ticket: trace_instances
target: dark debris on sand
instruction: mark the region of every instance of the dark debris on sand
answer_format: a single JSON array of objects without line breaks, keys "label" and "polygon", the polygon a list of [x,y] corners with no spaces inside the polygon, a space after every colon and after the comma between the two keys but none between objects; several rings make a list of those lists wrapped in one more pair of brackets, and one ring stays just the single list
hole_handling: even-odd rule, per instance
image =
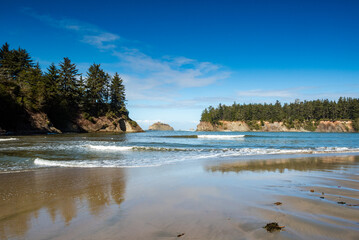
[{"label": "dark debris on sand", "polygon": [[279,226],[277,222],[273,222],[271,223],[265,224],[267,225],[262,228],[264,228],[269,232],[279,231],[286,226]]},{"label": "dark debris on sand", "polygon": [[185,233],[180,233],[182,234],[178,234],[177,237],[177,238],[181,237],[185,235]]}]

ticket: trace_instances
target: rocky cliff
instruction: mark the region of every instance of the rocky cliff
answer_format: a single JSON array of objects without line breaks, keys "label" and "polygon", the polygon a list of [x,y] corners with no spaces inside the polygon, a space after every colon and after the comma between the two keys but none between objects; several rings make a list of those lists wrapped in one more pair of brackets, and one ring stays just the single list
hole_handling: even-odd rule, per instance
[{"label": "rocky cliff", "polygon": [[85,118],[81,116],[81,117],[77,118],[75,122],[74,121],[74,126],[78,128],[80,131],[91,132],[143,132],[142,128],[134,121],[133,120],[122,117],[118,117],[114,116],[110,117],[106,116],[102,116],[97,118],[94,117],[89,119],[85,119]]},{"label": "rocky cliff", "polygon": [[219,124],[212,124],[208,122],[201,122],[197,126],[197,131],[237,131],[241,132],[248,131],[253,131],[276,132],[304,132],[308,131],[323,132],[355,132],[352,125],[352,121],[333,121],[303,122],[305,123],[295,122],[290,124],[283,122],[273,122],[273,123],[266,121],[250,121],[246,122],[242,121],[219,121]]},{"label": "rocky cliff", "polygon": [[73,121],[69,121],[61,127],[53,125],[46,114],[41,112],[40,113],[30,112],[28,111],[23,119],[19,119],[18,123],[16,123],[16,128],[12,129],[0,129],[0,134],[41,134],[52,133],[75,132],[122,132],[126,133],[131,132],[143,132],[142,128],[134,121],[124,116],[111,116],[91,117],[85,118],[82,114],[76,117]]},{"label": "rocky cliff", "polygon": [[174,131],[174,129],[169,125],[164,123],[159,122],[152,124],[149,128],[149,130],[164,131]]}]

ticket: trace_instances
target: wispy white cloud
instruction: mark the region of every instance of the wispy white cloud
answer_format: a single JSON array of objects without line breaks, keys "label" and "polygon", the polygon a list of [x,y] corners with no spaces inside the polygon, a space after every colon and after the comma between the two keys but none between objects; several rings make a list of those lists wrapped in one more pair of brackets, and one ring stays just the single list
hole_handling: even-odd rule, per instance
[{"label": "wispy white cloud", "polygon": [[186,61],[179,61],[179,59],[156,59],[137,51],[125,52],[117,52],[115,53],[121,61],[119,65],[125,70],[124,77],[128,94],[128,98],[134,100],[160,100],[167,101],[176,97],[179,97],[178,90],[185,88],[200,87],[207,86],[216,82],[229,76],[229,72],[214,69],[220,69],[215,64],[198,62],[198,61],[191,59],[186,59]]},{"label": "wispy white cloud", "polygon": [[274,102],[275,100],[279,100],[288,102],[293,101],[296,99],[304,100],[323,99],[336,100],[340,97],[346,96],[347,97],[359,97],[359,93],[352,91],[345,91],[341,90],[338,92],[334,89],[328,89],[327,86],[302,86],[304,87],[281,89],[275,90],[255,89],[243,91],[238,91],[237,94],[238,98],[244,100],[252,102]]},{"label": "wispy white cloud", "polygon": [[115,49],[117,46],[117,41],[121,38],[118,35],[105,31],[94,25],[82,22],[77,20],[65,18],[57,19],[49,15],[39,14],[31,8],[23,8],[22,11],[26,14],[47,24],[53,27],[68,30],[77,33],[79,36],[81,41],[96,47],[101,50],[110,49]]},{"label": "wispy white cloud", "polygon": [[87,43],[96,47],[99,49],[103,50],[104,49],[114,49],[118,46],[117,45],[113,43],[120,38],[118,35],[106,32],[101,33],[96,35],[84,35],[82,41],[85,43]]},{"label": "wispy white cloud", "polygon": [[157,122],[160,122],[169,124],[177,130],[182,129],[189,129],[188,125],[194,128],[200,122],[196,120],[170,120],[170,121],[163,119],[155,119],[157,120],[151,119],[136,119],[136,122],[141,125],[141,127],[145,130],[146,130],[150,127],[149,126]]},{"label": "wispy white cloud", "polygon": [[140,124],[152,124],[156,122],[161,122],[161,119],[152,120],[154,119],[148,120],[149,119],[145,120],[136,120],[136,122],[138,122]]},{"label": "wispy white cloud", "polygon": [[91,45],[102,51],[106,51],[110,54],[118,58],[118,63],[104,64],[102,66],[119,69],[126,85],[128,100],[158,100],[168,102],[172,101],[178,94],[178,90],[185,88],[201,87],[210,85],[220,80],[228,78],[231,72],[224,70],[222,66],[208,62],[202,62],[181,56],[178,57],[164,56],[160,58],[154,58],[137,49],[126,46],[119,40],[123,39],[119,35],[105,31],[96,26],[86,23],[71,19],[61,18],[63,19],[57,19],[48,15],[37,14],[32,8],[23,9],[24,13],[45,23],[51,26],[74,32],[78,35],[81,42]]},{"label": "wispy white cloud", "polygon": [[254,89],[253,90],[239,91],[238,92],[238,96],[241,97],[262,97],[260,98],[267,97],[272,98],[274,97],[283,98],[296,96],[298,94],[297,90],[293,89],[275,90],[274,90]]},{"label": "wispy white cloud", "polygon": [[199,98],[181,99],[167,99],[167,101],[157,101],[153,103],[148,103],[144,102],[138,103],[131,103],[130,102],[129,107],[135,108],[152,109],[180,109],[200,109],[202,110],[210,105],[218,105],[219,103],[226,104],[231,104],[236,100],[235,98],[225,97],[197,97]]},{"label": "wispy white cloud", "polygon": [[170,103],[166,103],[162,104],[158,103],[159,104],[147,103],[135,104],[131,104],[128,106],[134,108],[153,109],[189,109],[187,108],[196,109],[205,109],[203,108],[207,106],[199,105],[198,104],[198,103],[190,101],[171,101]]},{"label": "wispy white cloud", "polygon": [[204,103],[214,103],[212,102],[219,103],[228,102],[232,102],[236,101],[236,98],[232,97],[219,97],[215,96],[217,97],[197,97],[193,98],[194,101]]}]

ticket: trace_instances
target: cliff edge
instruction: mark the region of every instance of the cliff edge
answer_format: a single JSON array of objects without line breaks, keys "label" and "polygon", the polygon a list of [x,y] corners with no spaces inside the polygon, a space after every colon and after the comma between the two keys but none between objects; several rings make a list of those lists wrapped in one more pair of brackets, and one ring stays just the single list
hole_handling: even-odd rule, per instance
[{"label": "cliff edge", "polygon": [[197,126],[197,131],[235,131],[242,132],[251,131],[274,132],[355,132],[353,126],[352,121],[320,121],[294,122],[290,123],[282,122],[255,121],[219,121],[216,125],[208,122],[201,121]]},{"label": "cliff edge", "polygon": [[33,112],[27,111],[25,118],[20,119],[16,122],[15,127],[7,129],[7,128],[0,129],[0,134],[21,134],[39,134],[54,133],[73,132],[77,133],[96,132],[116,132],[120,133],[139,132],[143,132],[142,128],[136,122],[132,120],[126,116],[119,116],[113,115],[111,116],[89,117],[84,114],[79,114],[77,117],[70,121],[68,121],[60,126],[54,126],[46,114],[42,112]]}]

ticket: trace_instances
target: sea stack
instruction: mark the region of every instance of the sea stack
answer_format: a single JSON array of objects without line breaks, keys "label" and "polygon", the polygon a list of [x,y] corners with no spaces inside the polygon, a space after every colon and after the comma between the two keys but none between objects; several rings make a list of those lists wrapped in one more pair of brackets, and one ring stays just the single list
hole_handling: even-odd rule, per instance
[{"label": "sea stack", "polygon": [[169,125],[164,123],[158,122],[157,122],[153,124],[149,127],[149,130],[160,131],[174,131],[173,127],[172,127]]}]

